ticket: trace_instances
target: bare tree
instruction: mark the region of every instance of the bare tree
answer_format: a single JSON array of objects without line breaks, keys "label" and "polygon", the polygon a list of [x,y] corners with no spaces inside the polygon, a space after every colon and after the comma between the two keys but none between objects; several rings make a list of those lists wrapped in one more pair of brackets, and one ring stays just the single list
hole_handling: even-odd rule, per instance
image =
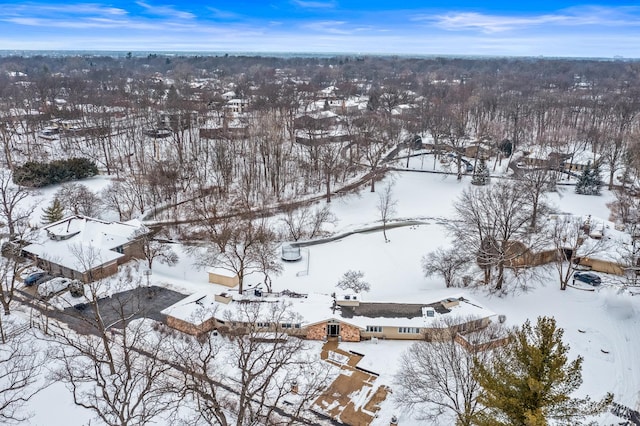
[{"label": "bare tree", "polygon": [[206,230],[208,241],[203,252],[199,252],[196,261],[197,266],[201,267],[214,266],[224,269],[238,276],[238,292],[242,294],[245,277],[253,273],[266,273],[275,271],[277,253],[276,248],[276,237],[268,222],[264,219],[252,221],[248,219],[234,218],[217,219],[209,218],[202,221]]},{"label": "bare tree", "polygon": [[197,408],[190,414],[180,413],[180,418],[186,418],[188,424],[196,424],[203,422],[225,426],[231,424],[233,404],[233,400],[227,387],[221,384],[222,378],[220,364],[220,360],[224,355],[223,347],[225,343],[216,331],[215,335],[211,333],[202,336],[197,340],[189,337],[173,340],[173,346],[172,357],[176,363],[182,366],[184,372],[180,374],[182,381],[175,380],[174,384],[182,398],[189,397]]},{"label": "bare tree", "polygon": [[602,238],[603,235],[596,239],[590,237],[590,233],[594,231],[600,232],[599,230],[594,230],[590,216],[586,219],[574,216],[557,216],[549,224],[548,236],[551,240],[557,252],[556,259],[554,263],[558,273],[560,286],[560,290],[565,290],[574,271],[581,258],[587,258],[603,251],[607,249],[609,245],[606,238]]},{"label": "bare tree", "polygon": [[168,242],[161,240],[157,234],[153,234],[150,230],[145,227],[136,232],[136,238],[143,254],[147,264],[150,271],[155,260],[168,266],[173,266],[178,263],[179,258]]},{"label": "bare tree", "polygon": [[298,208],[292,206],[285,209],[284,216],[279,220],[283,224],[284,232],[287,238],[296,241],[303,239],[314,239],[322,234],[324,225],[336,223],[336,219],[328,206],[318,207],[314,208],[310,205],[306,205]]},{"label": "bare tree", "polygon": [[0,345],[0,420],[4,424],[24,423],[31,415],[25,411],[31,398],[43,388],[38,385],[45,359],[44,353],[32,345],[34,337],[30,330],[17,326],[11,326],[3,334],[3,339]]},{"label": "bare tree", "polygon": [[[0,300],[3,310],[3,315],[11,315],[11,307],[13,302],[18,281],[18,273],[23,265],[20,261],[20,246],[12,241],[0,240],[2,247],[2,253],[0,257]],[[0,340],[4,343],[6,339],[4,327],[4,322],[2,316],[0,316]]]},{"label": "bare tree", "polygon": [[[191,398],[197,408],[189,417],[189,422],[226,425],[271,424],[294,425],[309,422],[307,409],[326,387],[329,379],[329,366],[307,352],[307,343],[301,339],[284,335],[282,326],[296,324],[300,319],[290,311],[286,303],[270,303],[248,302],[241,304],[238,312],[225,316],[225,323],[237,325],[225,331],[229,335],[207,334],[197,339],[176,340],[174,356],[184,373],[180,393]],[[290,398],[292,392],[296,393],[295,397]]]},{"label": "bare tree", "polygon": [[[239,398],[237,402],[237,426],[248,424],[269,424],[278,420],[279,415],[275,408],[283,403],[283,399],[291,390],[292,383],[300,384],[299,393],[302,389],[302,403],[307,404],[323,390],[328,378],[328,367],[308,356],[305,341],[294,337],[279,339],[275,342],[262,342],[255,334],[260,331],[256,327],[261,322],[273,323],[277,334],[282,332],[282,326],[299,323],[300,318],[289,310],[286,304],[281,303],[271,304],[250,303],[244,305],[239,313],[229,316],[229,320],[246,324],[248,328],[238,337],[234,339],[229,360],[234,365],[240,370],[239,376],[230,378],[234,388],[239,389]],[[295,416],[301,416],[303,407],[299,401],[294,408]],[[287,424],[297,424],[295,417]]]},{"label": "bare tree", "polygon": [[125,181],[122,182],[116,181],[111,184],[101,191],[101,197],[105,208],[110,209],[118,213],[119,220],[129,220],[137,211],[137,203],[135,194],[130,185]]},{"label": "bare tree", "polygon": [[349,270],[345,272],[340,280],[336,285],[339,288],[345,290],[351,290],[357,293],[370,290],[370,284],[363,279],[364,275],[362,271]]},{"label": "bare tree", "polygon": [[520,187],[512,182],[502,181],[488,187],[467,188],[455,203],[456,219],[448,224],[449,230],[456,240],[455,248],[466,252],[470,258],[476,258],[479,266],[483,269],[486,283],[490,282],[492,269],[497,268],[496,289],[502,289],[505,279],[505,268],[516,264],[528,252],[534,249],[541,237],[528,231],[532,212],[528,196]]},{"label": "bare tree", "polygon": [[18,228],[26,226],[26,222],[36,206],[27,204],[27,199],[31,193],[25,188],[13,183],[11,173],[7,170],[0,170],[0,219],[2,219],[8,229],[9,239],[13,240],[20,231]]},{"label": "bare tree", "polygon": [[463,268],[469,263],[469,259],[457,249],[450,249],[446,250],[439,247],[437,250],[422,257],[422,268],[426,276],[435,275],[440,275],[444,280],[447,288],[456,286],[459,275]]},{"label": "bare tree", "polygon": [[[452,332],[441,341],[435,342],[416,342],[401,356],[399,369],[394,378],[397,389],[394,395],[395,405],[404,410],[417,412],[418,418],[432,422],[444,415],[452,415],[454,419],[451,424],[470,426],[478,412],[484,410],[477,400],[482,389],[473,375],[475,362],[484,363],[491,357],[491,351],[471,348],[463,348],[456,340],[456,331]],[[497,326],[491,324],[488,328],[475,332],[473,339],[487,345],[501,337],[501,332]],[[451,320],[443,320],[442,327],[451,330],[455,329]]]},{"label": "bare tree", "polygon": [[377,207],[382,223],[383,235],[385,242],[389,242],[386,233],[387,224],[390,218],[395,214],[396,210],[397,201],[393,195],[393,188],[391,182],[385,186],[382,192],[378,194],[378,202]]},{"label": "bare tree", "polygon": [[[64,383],[73,395],[75,404],[93,412],[99,420],[105,424],[115,426],[139,424],[146,424],[171,409],[175,399],[170,393],[171,387],[167,384],[166,373],[171,367],[162,361],[162,339],[155,334],[147,322],[133,319],[143,316],[145,302],[141,296],[144,290],[137,287],[134,280],[124,272],[111,287],[107,281],[96,281],[87,286],[89,302],[80,310],[72,308],[66,311],[70,317],[68,321],[85,331],[81,333],[60,325],[57,321],[47,327],[52,345],[51,356],[60,363],[52,379]],[[109,299],[101,299],[105,293],[114,293]]]},{"label": "bare tree", "polygon": [[82,215],[90,217],[99,217],[101,210],[101,199],[89,189],[89,188],[82,184],[72,182],[63,184],[59,190],[57,191],[55,196],[69,213],[76,215]]},{"label": "bare tree", "polygon": [[537,228],[538,215],[547,213],[549,209],[545,202],[545,193],[555,189],[555,179],[553,173],[546,168],[536,168],[538,169],[525,170],[518,177],[523,186],[522,190],[529,196],[531,204],[531,217],[530,228],[534,233]]},{"label": "bare tree", "polygon": [[337,176],[344,167],[345,163],[343,156],[343,151],[345,147],[345,142],[332,142],[330,143],[323,143],[318,146],[318,159],[321,166],[321,171],[325,182],[327,203],[331,202],[331,183],[333,179],[335,181]]},{"label": "bare tree", "polygon": [[365,161],[371,178],[371,192],[375,192],[375,183],[378,178],[378,172],[383,161],[385,154],[389,151],[391,138],[385,134],[385,130],[389,130],[392,125],[390,116],[386,118],[376,114],[370,114],[355,121],[359,131],[358,135],[359,139],[358,146],[361,151],[362,157]]}]

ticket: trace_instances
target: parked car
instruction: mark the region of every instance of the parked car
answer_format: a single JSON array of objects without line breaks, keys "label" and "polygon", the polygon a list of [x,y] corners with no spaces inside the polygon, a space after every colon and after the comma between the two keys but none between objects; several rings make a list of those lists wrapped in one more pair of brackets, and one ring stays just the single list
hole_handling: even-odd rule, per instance
[{"label": "parked car", "polygon": [[68,278],[57,277],[59,278],[54,278],[39,285],[38,290],[38,295],[42,298],[49,298],[58,293],[68,288],[69,284],[72,280]]},{"label": "parked car", "polygon": [[38,272],[35,272],[28,275],[24,280],[24,284],[27,286],[31,286],[35,284],[46,275],[46,273],[42,271]]},{"label": "parked car", "polygon": [[579,281],[583,282],[592,286],[599,286],[602,281],[600,276],[591,272],[584,272],[578,271],[573,274],[573,281]]}]

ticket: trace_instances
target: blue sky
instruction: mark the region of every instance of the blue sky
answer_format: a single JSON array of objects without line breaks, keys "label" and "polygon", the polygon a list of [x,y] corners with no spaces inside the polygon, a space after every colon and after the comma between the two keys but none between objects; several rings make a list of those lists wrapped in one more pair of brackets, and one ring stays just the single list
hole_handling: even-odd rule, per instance
[{"label": "blue sky", "polygon": [[578,3],[574,1],[466,1],[462,0],[434,1],[400,0],[396,1],[290,0],[227,0],[221,1],[165,0],[64,2],[0,1],[0,50],[68,50],[290,52],[412,54],[603,57],[621,56],[640,59],[640,2],[610,0],[593,3]]}]

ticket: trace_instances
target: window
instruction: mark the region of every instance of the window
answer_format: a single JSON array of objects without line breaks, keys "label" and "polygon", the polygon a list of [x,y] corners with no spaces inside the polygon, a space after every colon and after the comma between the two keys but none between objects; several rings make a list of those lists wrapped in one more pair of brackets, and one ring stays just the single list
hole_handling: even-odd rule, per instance
[{"label": "window", "polygon": [[270,327],[270,323],[268,322],[257,322],[256,325],[257,327],[262,328],[268,328]]},{"label": "window", "polygon": [[366,326],[366,330],[367,332],[380,333],[382,332],[382,327],[380,326]]},{"label": "window", "polygon": [[399,333],[404,334],[419,334],[419,328],[415,327],[399,327],[398,330]]},{"label": "window", "polygon": [[281,325],[283,329],[288,329],[292,328],[292,324],[290,323],[282,323]]}]

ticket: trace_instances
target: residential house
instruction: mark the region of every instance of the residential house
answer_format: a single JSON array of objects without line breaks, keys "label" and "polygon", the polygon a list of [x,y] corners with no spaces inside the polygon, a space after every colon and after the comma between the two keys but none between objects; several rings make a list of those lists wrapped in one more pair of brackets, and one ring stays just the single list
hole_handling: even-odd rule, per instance
[{"label": "residential house", "polygon": [[29,245],[25,246],[22,250],[24,256],[33,260],[37,265],[53,274],[89,282],[115,274],[118,270],[118,266],[134,258],[143,258],[142,247],[138,239],[149,230],[137,220],[133,220],[126,222],[109,222],[78,215],[68,217],[39,229]]},{"label": "residential house", "polygon": [[227,101],[227,102],[224,106],[225,110],[235,114],[240,114],[245,112],[249,106],[249,100],[245,99],[234,98]]},{"label": "residential house", "polygon": [[[624,275],[627,271],[636,269],[631,254],[634,252],[632,238],[629,234],[616,230],[613,223],[589,216],[579,218],[582,222],[582,235],[578,243],[576,252],[572,253],[575,247],[557,247],[551,242],[544,246],[538,246],[533,250],[520,241],[509,241],[505,250],[506,258],[506,266],[512,268],[519,268],[534,267],[564,259],[573,258],[574,263],[598,272],[619,275]],[[549,220],[556,221],[564,215],[550,215]],[[567,226],[571,226],[569,220]]]},{"label": "residential house", "polygon": [[[487,326],[495,314],[462,297],[453,297],[434,302],[424,303],[363,302],[358,295],[352,294],[334,298],[320,294],[302,295],[293,293],[269,294],[258,292],[250,296],[229,295],[225,292],[217,295],[194,294],[164,310],[168,325],[186,333],[196,335],[217,329],[223,332],[240,332],[248,330],[283,333],[311,340],[336,340],[354,342],[371,339],[416,340],[435,340],[451,338],[452,333],[466,333]],[[238,314],[248,304],[260,304],[264,309],[265,315],[252,324],[243,323]],[[273,311],[265,308],[275,303],[287,303],[290,315],[276,324],[268,314]]]}]

